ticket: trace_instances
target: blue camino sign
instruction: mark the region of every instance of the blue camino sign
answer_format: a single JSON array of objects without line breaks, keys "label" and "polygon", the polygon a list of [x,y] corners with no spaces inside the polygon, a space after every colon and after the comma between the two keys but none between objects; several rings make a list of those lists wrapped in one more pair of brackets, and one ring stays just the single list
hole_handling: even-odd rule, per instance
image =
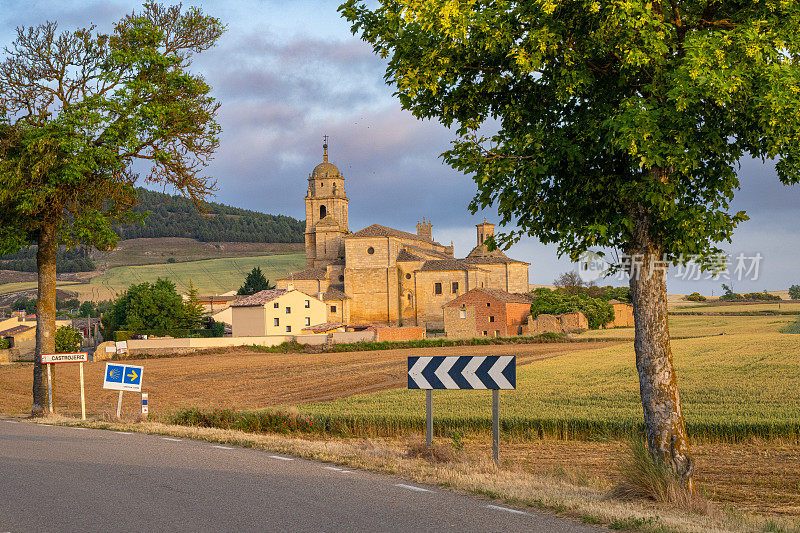
[{"label": "blue camino sign", "polygon": [[106,367],[103,388],[113,390],[140,392],[142,383],[143,367],[139,366],[123,364],[106,363]]}]

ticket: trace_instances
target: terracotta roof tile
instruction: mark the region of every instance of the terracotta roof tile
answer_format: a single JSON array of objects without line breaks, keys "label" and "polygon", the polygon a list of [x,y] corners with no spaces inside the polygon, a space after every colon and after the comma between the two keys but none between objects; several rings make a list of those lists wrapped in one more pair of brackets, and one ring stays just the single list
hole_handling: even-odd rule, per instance
[{"label": "terracotta roof tile", "polygon": [[303,328],[301,331],[311,331],[315,333],[322,333],[338,329],[346,325],[342,323],[324,323],[320,324]]},{"label": "terracotta roof tile", "polygon": [[444,271],[467,270],[478,270],[485,271],[473,264],[460,259],[443,259],[441,260],[429,260],[425,262],[419,270],[422,271]]},{"label": "terracotta roof tile", "polygon": [[503,303],[516,303],[531,304],[533,301],[533,296],[528,294],[520,293],[510,293],[500,289],[482,288],[477,288],[469,291],[463,295],[445,305],[448,307],[457,307],[461,305],[461,301],[474,292],[481,292]]},{"label": "terracotta roof tile", "polygon": [[392,237],[427,242],[435,242],[431,240],[416,234],[411,233],[391,228],[376,224],[374,224],[359,231],[349,234],[344,238],[373,237]]},{"label": "terracotta roof tile", "polygon": [[240,307],[261,306],[289,292],[289,291],[281,289],[273,289],[269,290],[264,290],[244,298],[232,304],[232,307]]},{"label": "terracotta roof tile", "polygon": [[0,337],[13,336],[17,335],[35,328],[32,326],[19,325],[2,331],[0,331]]}]

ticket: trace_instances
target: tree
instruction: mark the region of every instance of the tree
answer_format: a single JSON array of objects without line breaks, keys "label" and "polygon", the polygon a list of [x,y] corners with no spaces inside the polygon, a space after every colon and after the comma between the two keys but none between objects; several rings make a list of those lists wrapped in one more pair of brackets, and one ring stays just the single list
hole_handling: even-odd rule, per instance
[{"label": "tree", "polygon": [[144,282],[137,285],[132,285],[114,302],[112,308],[102,317],[103,337],[112,340],[114,332],[121,330],[134,332],[153,331],[164,333],[181,328],[185,325],[185,309],[181,296],[177,293],[174,283],[167,279],[158,278],[155,283]]},{"label": "tree", "polygon": [[265,277],[261,271],[260,267],[254,267],[251,272],[247,275],[243,286],[241,286],[237,292],[238,295],[251,295],[264,290],[274,289],[275,285],[270,283]]},{"label": "tree", "polygon": [[198,291],[190,279],[187,295],[187,299],[183,303],[183,311],[184,327],[187,329],[198,329],[202,324],[204,309],[198,298]]},{"label": "tree", "polygon": [[563,291],[554,291],[544,288],[539,288],[532,291],[535,296],[531,309],[531,316],[535,318],[541,314],[548,314],[557,315],[567,313],[581,312],[586,316],[590,329],[598,329],[613,321],[615,316],[613,308],[605,299],[592,297],[585,293],[570,294]]},{"label": "tree", "polygon": [[730,212],[730,203],[738,184],[736,167],[742,155],[774,159],[779,179],[789,185],[800,180],[800,65],[800,3],[776,0],[753,2],[681,0],[628,1],[562,0],[501,1],[381,0],[373,10],[358,0],[348,0],[338,9],[376,53],[388,60],[385,81],[395,86],[401,105],[419,118],[436,118],[458,136],[443,157],[452,167],[472,176],[478,187],[470,209],[497,206],[503,224],[518,228],[497,238],[504,248],[527,234],[558,245],[558,252],[576,260],[589,249],[615,249],[630,260],[617,265],[629,274],[635,321],[635,351],[649,452],[672,468],[691,490],[693,467],[673,364],[667,324],[666,273],[669,264],[685,263],[690,256],[712,269],[719,242],[729,241],[736,226],[748,218],[744,212]]},{"label": "tree", "polygon": [[117,238],[111,225],[136,219],[131,210],[136,201],[134,161],[139,161],[135,171],[145,170],[147,182],[173,187],[198,204],[215,189],[214,181],[200,174],[218,146],[219,127],[214,119],[218,108],[203,78],[188,71],[193,56],[213,46],[223,31],[221,22],[192,7],[184,13],[179,6],[167,7],[148,1],[140,13],[131,13],[118,22],[110,34],[98,33],[94,26],[60,33],[56,21],[21,29],[0,63],[0,254],[11,253],[33,242],[37,244],[38,312],[33,387],[33,415],[42,414],[45,398],[39,354],[54,349],[56,259],[58,246],[84,244],[107,250],[115,245]]},{"label": "tree", "polygon": [[73,353],[78,351],[81,347],[82,337],[81,333],[77,330],[69,326],[61,326],[56,330],[55,339],[55,353]]},{"label": "tree", "polygon": [[800,299],[800,285],[792,285],[789,289],[789,295],[790,299],[797,300],[795,299]]},{"label": "tree", "polygon": [[569,294],[576,294],[580,293],[582,288],[591,285],[583,281],[580,277],[577,272],[573,271],[562,273],[559,277],[555,279],[553,283],[556,288],[560,289]]}]

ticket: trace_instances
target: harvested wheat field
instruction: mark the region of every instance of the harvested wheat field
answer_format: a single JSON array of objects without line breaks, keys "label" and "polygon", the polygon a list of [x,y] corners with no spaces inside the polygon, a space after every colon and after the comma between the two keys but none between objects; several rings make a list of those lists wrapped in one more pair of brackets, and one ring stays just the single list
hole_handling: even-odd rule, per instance
[{"label": "harvested wheat field", "polygon": [[[131,359],[125,362],[144,366],[143,390],[149,394],[151,416],[159,416],[182,407],[254,409],[316,401],[320,402],[389,389],[406,387],[407,357],[411,355],[485,355],[512,354],[517,356],[520,365],[577,351],[612,346],[608,342],[582,343],[473,346],[393,350],[327,354],[270,354],[248,353],[247,349],[229,350],[223,353],[142,360]],[[0,367],[0,413],[26,415],[31,409],[32,363]],[[101,389],[105,363],[85,363],[87,412],[96,415],[115,412],[117,393]],[[80,415],[78,364],[58,364],[55,411],[69,415]],[[124,409],[128,414],[140,408],[138,393],[127,393],[124,397]]]}]

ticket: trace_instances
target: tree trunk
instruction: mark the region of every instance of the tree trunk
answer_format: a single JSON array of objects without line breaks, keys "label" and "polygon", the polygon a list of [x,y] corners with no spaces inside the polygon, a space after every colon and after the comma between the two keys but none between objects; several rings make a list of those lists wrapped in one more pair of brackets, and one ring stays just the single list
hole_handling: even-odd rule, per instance
[{"label": "tree trunk", "polygon": [[667,319],[666,278],[666,265],[662,263],[662,249],[652,241],[649,231],[649,218],[643,208],[634,213],[635,236],[629,254],[631,253],[630,284],[635,322],[635,339],[634,343],[648,447],[652,455],[671,466],[684,482],[689,490],[694,490],[692,475],[694,464],[689,447],[673,363]]},{"label": "tree trunk", "polygon": [[37,257],[38,277],[38,293],[36,339],[36,346],[34,358],[33,381],[33,401],[32,416],[41,416],[44,412],[47,401],[47,386],[43,378],[43,367],[41,363],[41,353],[55,353],[56,283],[57,232],[55,223],[45,223],[39,233]]}]

